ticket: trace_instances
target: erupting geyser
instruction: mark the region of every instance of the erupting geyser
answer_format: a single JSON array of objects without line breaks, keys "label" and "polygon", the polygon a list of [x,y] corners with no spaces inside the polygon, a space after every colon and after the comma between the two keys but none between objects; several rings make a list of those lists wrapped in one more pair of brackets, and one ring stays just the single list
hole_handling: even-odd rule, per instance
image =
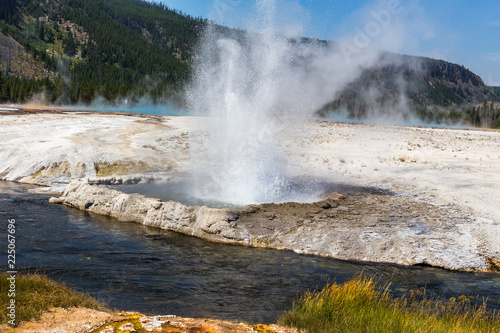
[{"label": "erupting geyser", "polygon": [[[333,99],[335,93],[358,74],[360,61],[346,58],[327,45],[310,41],[305,42],[299,37],[302,32],[293,21],[291,30],[284,26],[280,19],[280,31],[275,30],[273,23],[277,12],[275,0],[257,0],[258,17],[246,32],[236,31],[229,32],[225,29],[215,26],[208,27],[196,57],[194,78],[187,92],[190,108],[199,115],[209,116],[202,120],[207,139],[196,139],[191,142],[195,195],[201,197],[239,204],[245,204],[294,200],[309,201],[319,199],[314,194],[309,198],[299,197],[296,184],[292,182],[279,143],[290,129],[299,125],[325,103]],[[285,35],[282,31],[291,32],[296,36]]]}]

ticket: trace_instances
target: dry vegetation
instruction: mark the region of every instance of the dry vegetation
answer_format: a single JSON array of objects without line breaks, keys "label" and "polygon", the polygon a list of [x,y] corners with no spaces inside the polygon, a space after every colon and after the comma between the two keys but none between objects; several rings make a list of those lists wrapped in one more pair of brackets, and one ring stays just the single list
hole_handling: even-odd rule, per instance
[{"label": "dry vegetation", "polygon": [[34,59],[31,53],[26,52],[25,48],[9,36],[6,35],[0,32],[0,71],[12,75],[29,78],[37,79],[39,80],[48,77],[53,76],[53,73],[50,71],[38,61]]},{"label": "dry vegetation", "polygon": [[334,283],[327,286],[320,292],[308,292],[297,301],[291,311],[287,313],[280,319],[280,323],[285,325],[299,328],[309,332],[442,332],[500,332],[500,315],[487,311],[485,301],[482,306],[471,305],[471,297],[463,296],[446,301],[430,298],[418,291],[402,298],[393,298],[388,291],[388,285],[380,289],[374,279],[362,276],[358,276],[341,285]]},{"label": "dry vegetation", "polygon": [[[42,314],[49,309],[55,307],[69,308],[70,307],[83,307],[101,310],[105,310],[104,306],[92,298],[88,295],[77,292],[69,288],[64,284],[55,282],[43,275],[37,274],[21,274],[16,277],[15,283],[16,319],[16,324],[34,319],[39,319]],[[1,274],[0,283],[0,306],[3,310],[0,313],[0,324],[6,324],[9,319],[5,310],[11,300],[8,296],[9,284],[6,274]]]}]

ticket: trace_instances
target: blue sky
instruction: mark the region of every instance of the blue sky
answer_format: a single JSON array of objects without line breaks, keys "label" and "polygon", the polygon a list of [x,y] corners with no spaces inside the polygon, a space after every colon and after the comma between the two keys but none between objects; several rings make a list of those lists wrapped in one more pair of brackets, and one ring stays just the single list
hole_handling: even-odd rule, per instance
[{"label": "blue sky", "polygon": [[[370,40],[371,46],[394,52],[438,58],[463,65],[482,77],[485,83],[500,86],[500,1],[495,0],[316,0],[276,0],[275,29],[281,33],[297,34],[324,39],[355,41],[356,34],[370,32]],[[247,29],[259,25],[256,1],[234,0],[151,0],[158,2],[162,2],[168,6],[193,16],[206,18],[228,26]],[[273,2],[267,0],[259,2]]]}]

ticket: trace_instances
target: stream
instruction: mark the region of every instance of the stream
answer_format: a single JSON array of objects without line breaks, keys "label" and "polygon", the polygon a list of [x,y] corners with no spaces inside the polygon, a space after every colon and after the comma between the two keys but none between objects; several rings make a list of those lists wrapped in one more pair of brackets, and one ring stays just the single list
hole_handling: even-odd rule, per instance
[{"label": "stream", "polygon": [[[32,186],[0,181],[0,214],[2,235],[6,235],[8,219],[16,219],[16,263],[19,271],[41,272],[79,291],[86,292],[111,307],[123,311],[135,311],[147,314],[170,314],[189,317],[207,317],[259,323],[272,323],[293,306],[294,299],[303,292],[324,286],[328,281],[340,283],[358,274],[375,275],[383,282],[391,281],[391,291],[397,296],[414,289],[425,287],[428,295],[432,293],[444,298],[457,297],[462,294],[488,298],[488,308],[499,309],[500,273],[465,273],[424,266],[413,267],[345,261],[298,254],[291,252],[212,243],[199,239],[137,224],[124,222],[62,206],[48,203],[49,195],[26,192]],[[5,259],[2,269],[7,270]]]}]

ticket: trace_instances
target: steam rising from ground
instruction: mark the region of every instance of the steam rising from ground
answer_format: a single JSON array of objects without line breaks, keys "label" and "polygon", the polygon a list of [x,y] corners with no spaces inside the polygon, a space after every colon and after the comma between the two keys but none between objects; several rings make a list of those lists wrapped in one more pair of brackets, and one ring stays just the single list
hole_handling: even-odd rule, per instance
[{"label": "steam rising from ground", "polygon": [[298,198],[298,192],[290,189],[297,187],[286,172],[286,161],[278,146],[278,142],[292,130],[299,127],[321,107],[334,99],[343,88],[358,77],[363,70],[373,65],[379,57],[379,53],[369,47],[342,43],[326,43],[302,39],[298,36],[282,34],[288,32],[302,33],[293,21],[289,29],[280,25],[279,35],[275,27],[276,2],[271,0],[261,0],[256,2],[259,12],[258,18],[246,32],[226,30],[213,25],[207,29],[198,53],[193,82],[187,90],[190,108],[200,115],[209,116],[203,123],[208,137],[208,146],[193,139],[191,146],[197,196],[242,204],[296,200],[307,201],[317,199],[312,197]]}]

